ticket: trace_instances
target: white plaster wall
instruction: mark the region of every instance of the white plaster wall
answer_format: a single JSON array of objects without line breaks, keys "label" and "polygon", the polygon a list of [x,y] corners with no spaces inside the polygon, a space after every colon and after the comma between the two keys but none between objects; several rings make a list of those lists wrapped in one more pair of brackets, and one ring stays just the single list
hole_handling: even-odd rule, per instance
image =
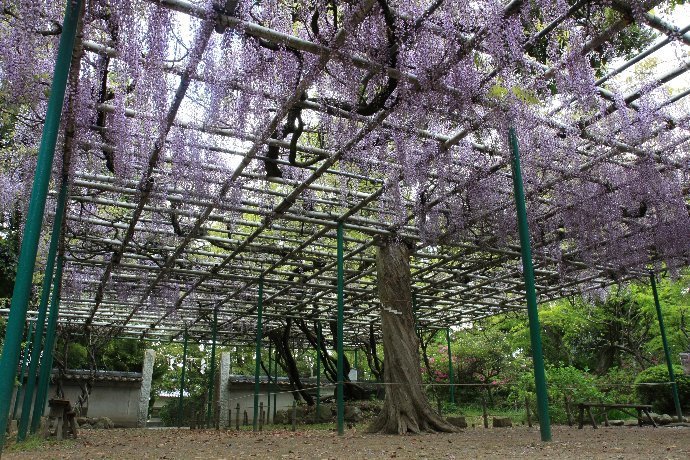
[{"label": "white plaster wall", "polygon": [[[109,417],[117,426],[126,427],[135,427],[137,423],[137,417],[139,404],[140,382],[110,382],[106,383],[96,382],[93,387],[90,395],[87,413],[87,417]],[[81,388],[75,384],[65,383],[63,387],[65,398],[75,404],[81,394]],[[51,385],[48,391],[48,400],[54,397],[56,391],[55,386]],[[17,418],[21,417],[21,404],[17,411]],[[47,404],[44,413],[47,413]]]}]

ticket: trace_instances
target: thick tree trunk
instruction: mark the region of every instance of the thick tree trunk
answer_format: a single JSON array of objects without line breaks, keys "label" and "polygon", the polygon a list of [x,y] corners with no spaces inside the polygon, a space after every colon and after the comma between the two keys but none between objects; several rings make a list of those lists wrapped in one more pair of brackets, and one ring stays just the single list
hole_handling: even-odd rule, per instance
[{"label": "thick tree trunk", "polygon": [[368,431],[392,434],[400,434],[441,431],[452,432],[457,430],[433,410],[423,390],[419,362],[419,339],[415,334],[410,282],[409,249],[403,242],[392,240],[379,247],[377,257],[378,288],[380,297],[384,352],[384,378],[386,385],[386,396],[381,413],[371,424]]}]

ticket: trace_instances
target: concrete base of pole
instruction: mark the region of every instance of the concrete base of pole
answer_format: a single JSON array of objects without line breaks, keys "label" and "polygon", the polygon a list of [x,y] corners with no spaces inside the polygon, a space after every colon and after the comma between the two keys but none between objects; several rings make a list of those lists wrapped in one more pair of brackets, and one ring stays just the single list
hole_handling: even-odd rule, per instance
[{"label": "concrete base of pole", "polygon": [[11,437],[16,435],[18,431],[18,421],[15,419],[9,421],[8,428],[8,435]]}]

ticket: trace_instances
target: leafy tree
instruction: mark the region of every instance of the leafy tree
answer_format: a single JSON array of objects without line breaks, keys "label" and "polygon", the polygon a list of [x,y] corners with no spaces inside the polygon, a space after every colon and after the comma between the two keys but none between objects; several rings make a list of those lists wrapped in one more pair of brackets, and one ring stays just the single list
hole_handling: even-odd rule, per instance
[{"label": "leafy tree", "polygon": [[[664,357],[657,317],[651,289],[645,280],[613,287],[603,298],[581,297],[568,299],[541,306],[540,319],[545,361],[553,365],[564,363],[584,370],[591,369],[598,375],[604,375],[610,370],[616,368],[631,368],[640,370],[662,361]],[[688,290],[690,277],[686,274],[674,281],[664,276],[658,284],[659,295],[674,362],[678,361],[678,352],[690,347],[688,320],[690,313]],[[527,330],[528,324],[524,318],[505,319],[513,323],[511,332],[514,336],[513,341],[522,340],[525,347],[529,347]]]},{"label": "leafy tree", "polygon": [[[493,318],[483,321],[472,328],[458,331],[453,335],[452,342],[455,380],[461,383],[478,385],[474,387],[462,388],[462,401],[486,399],[490,406],[495,406],[497,396],[504,401],[508,393],[508,385],[513,384],[527,364],[523,348],[510,335],[510,331],[513,325],[511,321],[501,321],[501,318]],[[441,351],[446,357],[443,361],[447,363],[446,347],[444,345]]]},{"label": "leafy tree", "polygon": [[[679,353],[683,351],[690,351],[690,272],[685,272],[678,279],[674,280],[667,276],[663,276],[657,283],[660,304],[664,320],[667,338],[671,352],[671,358],[674,363],[679,364]],[[653,333],[651,338],[645,345],[645,351],[650,354],[652,362],[658,362],[664,359],[663,345],[657,320],[652,291],[648,285],[642,284],[632,284],[630,288],[631,296],[648,311],[649,316],[653,316]]]},{"label": "leafy tree", "polygon": [[[565,415],[563,407],[565,396],[574,402],[595,398],[615,402],[633,402],[636,396],[631,389],[636,376],[643,370],[665,359],[650,285],[644,281],[616,286],[604,298],[580,297],[554,302],[540,307],[540,319],[550,395],[556,420],[561,420]],[[522,404],[525,390],[515,390],[533,380],[527,317],[523,314],[510,313],[486,319],[469,328],[454,331],[452,337],[455,382],[485,385],[464,387],[455,396],[463,402],[476,402],[480,398],[495,399],[496,404]],[[658,286],[673,362],[679,362],[678,352],[688,349],[688,328],[690,276],[686,273],[674,280],[664,275]],[[422,369],[427,375],[426,382],[448,382],[448,362],[445,338],[439,334],[426,347],[427,352],[422,361]],[[664,364],[662,382],[668,379]],[[575,386],[567,386],[571,379]]]},{"label": "leafy tree", "polygon": [[118,371],[141,372],[143,363],[145,349],[148,348],[146,344],[136,340],[126,339],[117,339],[109,342],[104,346],[99,360],[100,366],[104,369]]}]

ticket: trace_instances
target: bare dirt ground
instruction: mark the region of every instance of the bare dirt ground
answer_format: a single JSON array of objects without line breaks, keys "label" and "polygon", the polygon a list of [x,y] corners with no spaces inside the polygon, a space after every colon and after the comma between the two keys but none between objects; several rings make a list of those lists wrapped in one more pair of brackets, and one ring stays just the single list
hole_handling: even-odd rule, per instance
[{"label": "bare dirt ground", "polygon": [[515,427],[498,429],[469,428],[459,433],[410,436],[390,436],[365,434],[356,429],[349,429],[342,438],[331,431],[265,431],[261,433],[185,429],[97,430],[81,431],[79,439],[53,443],[43,443],[28,451],[19,452],[12,447],[2,455],[2,460],[69,459],[335,459],[443,459],[506,458],[625,459],[629,458],[660,459],[690,459],[690,427],[613,427],[594,430],[590,427],[579,430],[575,427],[553,427],[553,442],[541,443],[538,428]]}]

